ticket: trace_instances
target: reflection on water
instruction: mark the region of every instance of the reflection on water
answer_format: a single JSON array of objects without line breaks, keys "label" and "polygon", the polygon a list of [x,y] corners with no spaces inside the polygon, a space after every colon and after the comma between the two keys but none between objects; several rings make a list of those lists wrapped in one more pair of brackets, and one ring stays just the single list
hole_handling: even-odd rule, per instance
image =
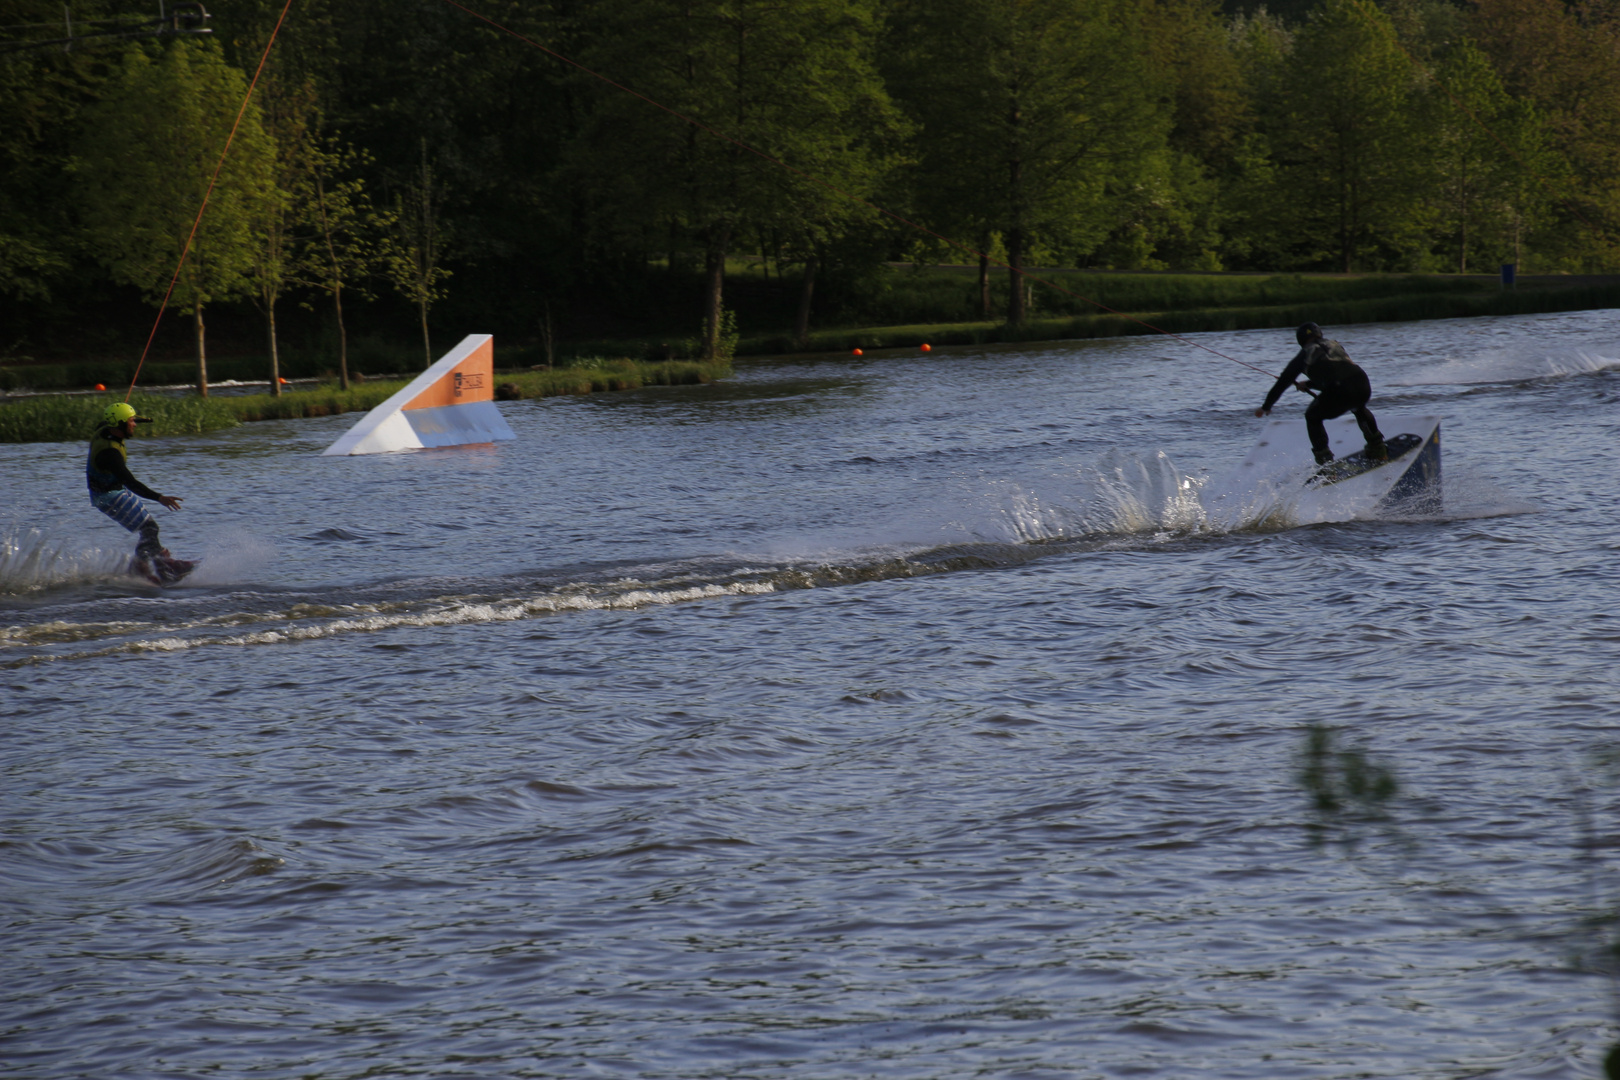
[{"label": "reflection on water", "polygon": [[[17,1075],[378,1075],[897,1076],[1505,1077],[1592,1072],[1614,1035],[1599,988],[1567,968],[1569,932],[1589,910],[1570,772],[1617,721],[1614,533],[1615,345],[1605,312],[1332,329],[1375,381],[1375,408],[1445,416],[1444,513],[1297,527],[1274,499],[1215,519],[1200,495],[1252,446],[1264,377],[1150,339],[745,362],[727,384],[503,405],[519,439],[493,447],[343,459],[318,456],[356,417],[276,423],[132,445],[135,474],[188,500],[163,522],[165,542],[204,563],[184,588],[162,591],[122,576],[129,538],[86,505],[78,445],[0,447],[0,691],[10,727],[0,758],[0,898],[10,930],[0,1021]],[[1416,841],[1357,860],[1308,843],[1313,808],[1294,779],[1311,724],[1388,755],[1412,804],[1434,808]],[[1290,332],[1208,335],[1220,352],[1280,369]]]}]

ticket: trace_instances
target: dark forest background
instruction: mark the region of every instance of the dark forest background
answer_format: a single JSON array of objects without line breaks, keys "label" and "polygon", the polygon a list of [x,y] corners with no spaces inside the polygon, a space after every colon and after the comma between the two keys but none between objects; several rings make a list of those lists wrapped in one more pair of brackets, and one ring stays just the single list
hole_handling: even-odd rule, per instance
[{"label": "dark forest background", "polygon": [[[802,339],[813,328],[897,319],[892,263],[966,263],[961,316],[1022,321],[1032,299],[998,264],[1128,271],[1494,272],[1505,262],[1525,273],[1612,272],[1620,242],[1620,0],[1282,0],[1263,5],[1195,0],[476,0],[295,1],[288,11],[173,295],[157,348],[171,357],[206,348],[327,356],[350,350],[428,355],[474,329],[543,353],[547,342],[689,336],[693,350],[712,352],[738,330]],[[283,3],[229,0],[161,8],[107,0],[0,0],[0,360],[138,353]],[[67,46],[37,44],[68,35],[106,34]]]}]

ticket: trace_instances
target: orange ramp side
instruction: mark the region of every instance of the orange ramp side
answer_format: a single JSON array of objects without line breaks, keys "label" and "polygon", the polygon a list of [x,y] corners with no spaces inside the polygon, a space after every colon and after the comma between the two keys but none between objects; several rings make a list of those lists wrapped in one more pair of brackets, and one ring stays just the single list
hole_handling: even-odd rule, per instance
[{"label": "orange ramp side", "polygon": [[487,336],[484,341],[418,393],[402,408],[407,411],[428,408],[434,408],[493,400],[493,339]]},{"label": "orange ramp side", "polygon": [[374,409],[322,453],[326,456],[346,456],[487,443],[516,438],[493,400],[493,343],[491,335],[470,335],[426,371]]}]

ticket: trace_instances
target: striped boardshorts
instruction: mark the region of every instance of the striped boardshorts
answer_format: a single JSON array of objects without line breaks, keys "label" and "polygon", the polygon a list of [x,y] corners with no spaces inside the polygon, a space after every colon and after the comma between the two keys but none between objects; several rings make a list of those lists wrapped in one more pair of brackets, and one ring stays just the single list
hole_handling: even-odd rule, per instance
[{"label": "striped boardshorts", "polygon": [[153,520],[142,499],[127,490],[121,490],[89,494],[94,507],[131,532],[139,532]]}]

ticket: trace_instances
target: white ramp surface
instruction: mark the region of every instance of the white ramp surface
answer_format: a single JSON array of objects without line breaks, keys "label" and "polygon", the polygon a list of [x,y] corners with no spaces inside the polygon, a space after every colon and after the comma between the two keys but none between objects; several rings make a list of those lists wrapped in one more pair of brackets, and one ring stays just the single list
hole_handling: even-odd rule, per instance
[{"label": "white ramp surface", "polygon": [[493,400],[493,336],[479,333],[468,337],[414,380],[370,412],[323,452],[323,456],[367,454],[484,443],[516,438]]}]

